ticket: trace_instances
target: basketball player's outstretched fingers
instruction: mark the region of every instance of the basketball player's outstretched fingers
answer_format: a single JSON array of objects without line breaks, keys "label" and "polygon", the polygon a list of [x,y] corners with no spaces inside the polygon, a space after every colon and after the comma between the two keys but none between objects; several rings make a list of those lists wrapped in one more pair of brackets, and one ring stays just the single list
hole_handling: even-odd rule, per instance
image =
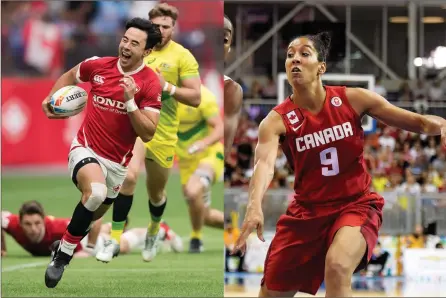
[{"label": "basketball player's outstretched fingers", "polygon": [[257,235],[259,239],[263,242],[265,242],[263,235],[263,221],[259,221],[257,225]]},{"label": "basketball player's outstretched fingers", "polygon": [[246,250],[246,241],[248,237],[251,233],[254,227],[250,227],[249,224],[250,223],[244,222],[242,227],[240,235],[235,244],[234,248],[232,252],[233,255],[237,254],[237,252],[241,252],[242,255],[244,255]]}]

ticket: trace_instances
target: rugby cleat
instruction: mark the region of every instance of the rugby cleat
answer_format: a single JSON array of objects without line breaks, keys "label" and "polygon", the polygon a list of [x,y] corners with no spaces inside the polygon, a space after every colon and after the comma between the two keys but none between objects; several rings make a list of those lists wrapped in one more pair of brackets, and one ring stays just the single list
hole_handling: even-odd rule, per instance
[{"label": "rugby cleat", "polygon": [[203,243],[200,239],[196,238],[192,238],[190,241],[189,249],[189,253],[200,253],[204,251]]},{"label": "rugby cleat", "polygon": [[155,257],[157,253],[159,240],[160,236],[160,232],[159,232],[155,235],[149,235],[149,231],[147,231],[144,248],[143,247],[142,253],[142,257],[144,261],[148,262],[152,261]]},{"label": "rugby cleat", "polygon": [[104,246],[101,250],[100,249],[96,255],[96,259],[101,262],[106,263],[110,262],[113,258],[118,256],[120,251],[120,246],[115,239],[111,239],[104,242]]},{"label": "rugby cleat", "polygon": [[52,259],[47,268],[45,274],[45,284],[48,288],[52,288],[56,287],[58,283],[61,279],[63,275],[65,269],[69,264],[69,263],[73,257],[65,253],[60,250],[60,240],[58,240],[53,243],[51,247],[52,251],[51,255]]}]

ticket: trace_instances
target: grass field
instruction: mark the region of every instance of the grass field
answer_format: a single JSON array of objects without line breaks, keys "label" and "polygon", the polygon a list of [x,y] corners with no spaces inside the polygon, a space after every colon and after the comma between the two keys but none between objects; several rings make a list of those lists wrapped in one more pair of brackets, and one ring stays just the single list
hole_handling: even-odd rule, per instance
[{"label": "grass field", "polygon": [[[222,231],[204,228],[204,237],[205,253],[193,255],[187,253],[190,226],[186,206],[181,191],[178,174],[172,174],[167,187],[168,201],[164,218],[176,233],[184,237],[185,252],[177,254],[173,253],[159,254],[152,263],[144,263],[139,252],[120,256],[107,264],[97,262],[94,258],[80,259],[73,259],[57,288],[47,289],[44,283],[44,273],[50,258],[40,258],[32,257],[20,247],[8,236],[6,240],[8,255],[2,259],[2,297],[20,296],[61,297],[75,296],[102,297],[136,296],[141,297],[167,296],[174,297],[223,297],[224,280],[223,239]],[[67,175],[46,177],[2,177],[2,209],[17,213],[22,202],[29,200],[37,200],[42,203],[47,214],[62,217],[70,217],[80,198],[80,194]],[[130,215],[130,227],[145,227],[148,222],[148,212],[147,197],[143,180],[141,176]],[[213,206],[223,211],[223,183],[217,183],[213,189]],[[103,220],[111,221],[111,208]]]}]

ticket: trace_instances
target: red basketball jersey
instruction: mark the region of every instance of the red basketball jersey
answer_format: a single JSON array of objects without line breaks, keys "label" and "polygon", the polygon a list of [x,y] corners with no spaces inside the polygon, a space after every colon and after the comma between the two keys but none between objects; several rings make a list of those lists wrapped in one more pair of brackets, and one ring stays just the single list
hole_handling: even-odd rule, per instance
[{"label": "red basketball jersey", "polygon": [[316,116],[292,103],[290,96],[282,103],[273,109],[281,115],[286,128],[286,133],[281,145],[285,154],[295,173],[294,187],[296,200],[302,202],[317,203],[347,200],[368,192],[371,182],[371,178],[367,171],[363,157],[364,133],[361,124],[360,118],[349,103],[345,92],[347,88],[338,86],[325,86],[326,92],[326,98],[322,109]]}]

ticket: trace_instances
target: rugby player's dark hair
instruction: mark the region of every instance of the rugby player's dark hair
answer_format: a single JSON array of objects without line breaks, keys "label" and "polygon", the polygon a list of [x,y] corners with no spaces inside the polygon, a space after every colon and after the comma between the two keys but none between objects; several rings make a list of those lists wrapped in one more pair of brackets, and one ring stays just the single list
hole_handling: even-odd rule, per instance
[{"label": "rugby player's dark hair", "polygon": [[151,22],[151,21],[141,18],[137,17],[128,21],[125,27],[127,31],[130,28],[136,28],[145,32],[146,32],[147,36],[146,44],[145,46],[145,50],[151,49],[161,42],[162,40],[162,36],[159,27]]},{"label": "rugby player's dark hair", "polygon": [[312,41],[317,52],[318,56],[318,58],[317,56],[319,62],[326,62],[327,60],[330,49],[331,39],[331,34],[328,32],[324,31],[316,34],[299,36],[293,39],[294,40],[299,39],[297,38],[305,37]]},{"label": "rugby player's dark hair", "polygon": [[158,3],[154,8],[150,10],[148,15],[150,19],[154,19],[153,18],[166,16],[167,17],[171,17],[173,21],[174,26],[176,24],[175,23],[178,18],[179,12],[177,8],[173,6],[166,3]]},{"label": "rugby player's dark hair", "polygon": [[41,204],[38,202],[34,200],[32,201],[30,201],[23,203],[19,211],[19,217],[20,221],[21,221],[24,215],[32,215],[37,214],[44,218],[45,216],[44,210]]}]

